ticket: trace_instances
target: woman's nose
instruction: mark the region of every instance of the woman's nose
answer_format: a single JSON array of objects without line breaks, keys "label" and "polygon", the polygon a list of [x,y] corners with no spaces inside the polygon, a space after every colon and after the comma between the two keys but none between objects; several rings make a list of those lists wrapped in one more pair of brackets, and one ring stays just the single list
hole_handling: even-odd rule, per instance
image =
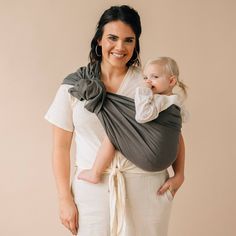
[{"label": "woman's nose", "polygon": [[122,40],[118,40],[116,44],[116,49],[120,50],[124,49],[124,44]]}]

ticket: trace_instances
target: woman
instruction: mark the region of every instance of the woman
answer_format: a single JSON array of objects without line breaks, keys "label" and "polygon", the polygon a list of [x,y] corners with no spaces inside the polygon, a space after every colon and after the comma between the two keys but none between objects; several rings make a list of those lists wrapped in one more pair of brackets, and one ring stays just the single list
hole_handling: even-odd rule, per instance
[{"label": "woman", "polygon": [[[184,176],[184,143],[181,135],[178,156],[173,166],[175,175],[170,179],[167,170],[159,172],[149,172],[139,169],[117,151],[112,164],[104,174],[102,182],[96,185],[77,179],[77,175],[81,170],[91,168],[95,159],[98,150],[105,135],[104,131],[96,115],[87,111],[84,107],[85,102],[76,99],[67,92],[73,86],[66,84],[62,84],[45,118],[53,124],[54,140],[53,166],[58,190],[60,206],[60,217],[62,222],[74,235],[85,236],[114,236],[118,235],[131,236],[147,235],[152,236],[163,236],[167,235],[169,217],[174,194],[183,182]],[[99,21],[96,32],[91,42],[90,63],[100,62],[101,79],[108,92],[119,94],[133,98],[135,89],[142,81],[142,74],[139,68],[139,39],[141,32],[141,25],[138,13],[133,9],[127,6],[114,7],[110,8],[104,12]],[[72,183],[72,193],[70,185],[70,151],[73,132],[75,132],[76,150],[76,162],[77,170]]]}]

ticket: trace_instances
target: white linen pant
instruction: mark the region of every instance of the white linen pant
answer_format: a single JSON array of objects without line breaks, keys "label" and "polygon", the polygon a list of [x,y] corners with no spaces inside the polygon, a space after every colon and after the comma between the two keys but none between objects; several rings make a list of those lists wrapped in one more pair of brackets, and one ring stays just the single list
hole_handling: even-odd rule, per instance
[{"label": "white linen pant", "polygon": [[[169,219],[173,197],[169,190],[162,195],[157,195],[157,191],[169,176],[167,170],[165,171],[147,174],[143,174],[123,173],[125,179],[126,191],[125,225],[124,232],[124,236],[167,236]],[[109,204],[109,199],[108,174],[104,175],[103,180],[98,184],[93,184],[77,179],[78,172],[77,171],[72,183],[72,188],[75,202],[78,208],[79,214],[79,227],[78,236],[110,236],[110,221],[109,217],[110,213]]]}]

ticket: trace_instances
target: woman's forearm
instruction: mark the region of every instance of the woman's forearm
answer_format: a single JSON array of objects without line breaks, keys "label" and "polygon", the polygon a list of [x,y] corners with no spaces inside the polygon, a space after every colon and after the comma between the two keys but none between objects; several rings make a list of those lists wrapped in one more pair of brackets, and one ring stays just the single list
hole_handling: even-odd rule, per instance
[{"label": "woman's forearm", "polygon": [[69,199],[72,197],[70,185],[70,150],[72,141],[73,133],[71,132],[66,131],[58,127],[54,126],[53,133],[54,137],[53,158],[52,162],[54,174],[55,177],[58,194],[59,199],[61,200],[65,199]]},{"label": "woman's forearm", "polygon": [[185,146],[182,134],[180,134],[179,147],[177,157],[175,161],[172,165],[172,167],[174,171],[175,175],[178,175],[183,177],[184,178],[185,159]]},{"label": "woman's forearm", "polygon": [[67,150],[63,150],[63,148],[57,148],[54,150],[53,157],[53,169],[56,182],[57,189],[58,193],[59,200],[67,199],[72,197],[70,187],[70,154]]}]

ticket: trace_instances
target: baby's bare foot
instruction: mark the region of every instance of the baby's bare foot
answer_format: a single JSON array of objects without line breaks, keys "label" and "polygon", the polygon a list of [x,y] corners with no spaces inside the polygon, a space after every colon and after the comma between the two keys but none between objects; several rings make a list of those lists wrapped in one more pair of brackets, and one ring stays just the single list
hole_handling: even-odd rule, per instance
[{"label": "baby's bare foot", "polygon": [[87,181],[91,183],[96,184],[100,182],[100,177],[93,172],[92,169],[88,169],[90,170],[84,170],[79,173],[78,178],[79,179]]}]

